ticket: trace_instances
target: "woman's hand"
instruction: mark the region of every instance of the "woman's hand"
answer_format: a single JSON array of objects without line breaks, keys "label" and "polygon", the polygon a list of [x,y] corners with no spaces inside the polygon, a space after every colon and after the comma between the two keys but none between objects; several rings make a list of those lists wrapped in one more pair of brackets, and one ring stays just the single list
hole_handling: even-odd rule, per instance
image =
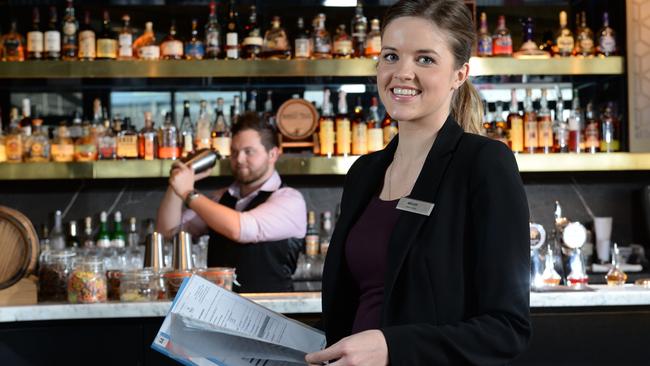
[{"label": "woman's hand", "polygon": [[335,344],[323,350],[305,355],[305,361],[311,365],[320,365],[328,361],[337,360],[329,365],[336,366],[383,366],[388,365],[388,351],[386,341],[382,332],[378,330],[369,330],[344,338]]}]

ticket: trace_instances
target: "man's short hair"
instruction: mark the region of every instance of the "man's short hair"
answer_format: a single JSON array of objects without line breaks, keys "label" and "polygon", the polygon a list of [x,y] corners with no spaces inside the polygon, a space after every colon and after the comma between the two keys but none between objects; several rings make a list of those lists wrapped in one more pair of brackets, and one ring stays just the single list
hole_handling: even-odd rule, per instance
[{"label": "man's short hair", "polygon": [[246,112],[238,118],[236,123],[232,127],[232,137],[241,132],[247,130],[253,130],[258,132],[260,136],[262,145],[265,147],[266,151],[270,151],[274,147],[279,147],[279,143],[277,134],[274,128],[267,122],[260,119],[256,112]]}]

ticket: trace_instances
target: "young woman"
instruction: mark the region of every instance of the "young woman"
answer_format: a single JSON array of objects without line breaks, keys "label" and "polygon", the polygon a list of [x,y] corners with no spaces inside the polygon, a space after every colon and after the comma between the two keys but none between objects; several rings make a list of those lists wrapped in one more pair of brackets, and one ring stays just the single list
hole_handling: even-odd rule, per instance
[{"label": "young woman", "polygon": [[385,16],[380,60],[377,67],[377,82],[379,94],[390,115],[399,121],[399,134],[383,151],[360,157],[347,174],[341,205],[341,213],[328,251],[323,278],[323,323],[329,347],[306,356],[306,362],[313,364],[335,361],[333,365],[487,365],[508,363],[526,348],[531,332],[529,317],[529,214],[526,197],[513,154],[504,144],[478,135],[482,107],[476,91],[468,80],[470,54],[475,41],[475,32],[470,13],[462,0],[402,0],[391,7]]}]

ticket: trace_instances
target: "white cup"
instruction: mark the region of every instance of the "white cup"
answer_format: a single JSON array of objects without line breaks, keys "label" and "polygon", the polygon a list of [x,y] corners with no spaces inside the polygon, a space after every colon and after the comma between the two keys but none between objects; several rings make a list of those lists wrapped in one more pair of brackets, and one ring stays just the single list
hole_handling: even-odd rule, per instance
[{"label": "white cup", "polygon": [[611,236],[613,217],[594,217],[594,228],[596,239],[596,248],[597,256],[601,263],[605,263],[609,262],[610,258],[611,242]]}]

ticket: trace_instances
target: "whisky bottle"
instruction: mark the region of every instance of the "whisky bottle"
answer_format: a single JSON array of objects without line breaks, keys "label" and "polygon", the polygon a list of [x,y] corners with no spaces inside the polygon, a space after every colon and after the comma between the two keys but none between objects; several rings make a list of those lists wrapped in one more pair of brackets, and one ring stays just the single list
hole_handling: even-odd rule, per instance
[{"label": "whisky bottle", "polygon": [[506,23],[505,16],[501,15],[498,19],[498,25],[493,36],[493,45],[492,49],[493,53],[493,56],[504,56],[508,57],[513,55],[513,51],[512,39],[510,30],[506,27]]},{"label": "whisky bottle", "polygon": [[138,134],[138,157],[143,160],[153,160],[158,158],[158,134],[154,127],[154,124],[151,112],[144,112],[144,126]]},{"label": "whisky bottle", "polygon": [[215,120],[211,134],[212,144],[212,149],[218,152],[222,158],[230,156],[231,136],[223,111],[224,105],[224,98],[217,98],[217,106],[215,112]]},{"label": "whisky bottle", "polygon": [[97,59],[115,60],[117,58],[118,48],[118,42],[114,33],[111,29],[109,12],[106,10],[104,10],[103,15],[103,25],[102,30],[97,38]]},{"label": "whisky bottle", "polygon": [[549,108],[548,109],[547,93],[546,89],[542,89],[542,93],[540,101],[540,109],[537,115],[538,133],[538,152],[546,154],[551,153],[553,150],[554,143],[552,125],[553,124],[551,114]]},{"label": "whisky bottle", "polygon": [[93,61],[96,57],[96,36],[95,32],[92,27],[91,22],[90,15],[89,11],[85,11],[84,16],[84,22],[80,29],[79,34],[79,43],[78,58],[82,60]]},{"label": "whisky bottle", "polygon": [[265,33],[261,56],[267,59],[289,59],[291,55],[291,47],[286,32],[281,26],[280,16],[273,16],[271,24],[271,28]]},{"label": "whisky bottle", "polygon": [[116,157],[117,140],[112,128],[110,119],[104,116],[102,123],[103,128],[98,132],[98,158],[102,160],[114,160]]},{"label": "whisky bottle", "polygon": [[369,109],[369,116],[367,124],[368,128],[367,135],[367,141],[368,139],[367,148],[368,152],[371,153],[383,149],[383,132],[381,127],[381,123],[378,112],[378,98],[373,96],[371,99],[371,105]]},{"label": "whisky bottle", "polygon": [[180,137],[181,157],[186,157],[194,153],[194,127],[191,120],[190,111],[190,103],[187,99],[183,103],[183,116],[181,121],[180,130]]},{"label": "whisky bottle", "polygon": [[61,40],[62,60],[76,60],[78,55],[78,33],[79,25],[75,15],[75,11],[72,0],[67,0],[66,12],[63,19],[61,36],[62,36]]},{"label": "whisky bottle", "polygon": [[332,50],[333,57],[341,59],[347,59],[352,57],[352,41],[350,37],[346,32],[344,24],[340,24],[337,29],[334,39]]},{"label": "whisky bottle", "polygon": [[381,38],[380,23],[379,19],[372,19],[370,23],[370,31],[367,36],[366,40],[365,51],[365,57],[373,59],[377,61],[381,52]]},{"label": "whisky bottle", "polygon": [[198,21],[193,18],[191,28],[191,36],[190,41],[187,42],[185,46],[185,55],[186,59],[191,60],[199,60],[203,59],[205,52],[203,42],[199,39],[198,34]]},{"label": "whisky bottle", "polygon": [[584,143],[583,127],[584,123],[584,118],[582,112],[580,108],[580,103],[577,89],[574,89],[574,96],[572,104],[572,109],[568,121],[569,139],[568,143],[570,152],[579,153],[583,151]]},{"label": "whisky bottle", "polygon": [[44,35],[40,28],[40,13],[38,8],[34,6],[32,17],[32,29],[28,32],[26,37],[27,41],[27,59],[32,60],[38,60],[43,58]]},{"label": "whisky bottle", "polygon": [[480,27],[478,35],[477,56],[482,57],[487,57],[492,56],[493,52],[492,50],[493,46],[493,42],[492,37],[489,33],[488,29],[487,16],[485,12],[482,12],[480,16]]},{"label": "whisky bottle", "polygon": [[165,60],[179,60],[183,58],[183,42],[176,37],[176,28],[175,21],[176,20],[172,19],[170,28],[169,33],[166,37],[162,42],[160,46],[161,58]]},{"label": "whisky bottle", "polygon": [[342,90],[339,91],[338,108],[338,114],[336,115],[335,124],[336,148],[336,154],[340,156],[348,156],[351,152],[351,127],[350,120],[348,116],[348,109],[346,97],[347,93]]},{"label": "whisky bottle", "polygon": [[228,20],[226,24],[226,47],[225,45],[227,59],[240,59],[239,31],[238,14],[234,0],[230,0],[229,7],[228,16]]},{"label": "whisky bottle", "polygon": [[323,93],[322,113],[319,119],[319,147],[320,155],[330,157],[335,154],[335,143],[334,120],[332,109],[332,105],[330,101],[330,89],[325,89]]},{"label": "whisky bottle", "polygon": [[612,249],[612,260],[611,267],[605,277],[607,282],[607,286],[620,286],[624,285],[627,279],[627,274],[621,270],[620,265],[620,251],[616,242]]},{"label": "whisky bottle", "polygon": [[554,152],[559,153],[569,153],[569,148],[568,144],[569,136],[568,125],[564,118],[564,101],[562,98],[561,90],[557,86],[556,91],[557,98],[555,119],[553,127],[554,137]]},{"label": "whisky bottle", "polygon": [[97,146],[97,139],[95,134],[91,133],[91,127],[89,121],[84,121],[82,125],[82,133],[80,137],[75,140],[74,151],[74,160],[80,162],[93,161],[97,160],[98,155]]},{"label": "whisky bottle", "polygon": [[70,133],[67,127],[63,121],[58,127],[55,133],[50,146],[51,154],[52,161],[59,162],[72,162],[74,159],[74,145],[72,140],[70,137]]},{"label": "whisky bottle", "polygon": [[207,100],[200,100],[200,107],[199,116],[197,120],[196,133],[195,142],[196,150],[199,150],[211,147],[211,126],[210,117],[207,110]]},{"label": "whisky bottle", "polygon": [[588,57],[589,56],[593,56],[595,52],[594,43],[594,36],[592,31],[587,25],[586,18],[586,14],[584,11],[580,13],[580,25],[577,37],[575,55]]},{"label": "whisky bottle", "polygon": [[18,108],[12,107],[10,114],[10,119],[9,132],[5,138],[6,161],[9,163],[18,163],[22,162],[24,149],[23,148],[23,137],[20,126],[19,122],[18,113]]},{"label": "whisky bottle", "polygon": [[46,162],[50,161],[50,142],[47,130],[44,130],[42,126],[43,120],[40,118],[35,118],[32,120],[33,130],[31,136],[28,137],[27,148],[25,157],[25,161],[30,162]]},{"label": "whisky bottle", "polygon": [[598,41],[598,45],[597,49],[598,55],[605,56],[611,56],[617,54],[617,49],[616,34],[614,30],[610,27],[609,21],[609,17],[608,12],[603,12],[603,27],[599,32]]},{"label": "whisky bottle", "polygon": [[393,138],[398,134],[398,122],[390,116],[386,110],[382,123],[383,136],[384,146],[388,145]]},{"label": "whisky bottle", "polygon": [[56,60],[60,59],[61,55],[61,34],[57,27],[57,22],[58,20],[56,7],[52,6],[50,9],[50,15],[48,29],[44,33],[44,43],[43,47],[44,51],[44,58],[50,60]]},{"label": "whisky bottle", "polygon": [[303,17],[299,17],[297,21],[297,27],[296,36],[294,40],[294,59],[307,59],[311,58],[312,52],[311,38],[309,32],[305,27]]},{"label": "whisky bottle", "polygon": [[531,153],[535,153],[539,145],[538,126],[537,117],[535,112],[533,108],[532,93],[531,89],[526,89],[526,96],[524,102],[524,147],[526,152]]},{"label": "whisky bottle", "polygon": [[504,114],[503,109],[503,103],[500,101],[496,101],[496,108],[494,122],[494,134],[493,138],[496,140],[501,142],[508,146],[509,144],[508,142],[507,123],[506,119],[504,119],[503,114]]},{"label": "whisky bottle", "polygon": [[246,59],[257,59],[261,57],[260,55],[264,44],[264,40],[262,37],[261,31],[257,21],[256,5],[250,5],[250,14],[248,23],[244,27],[244,38],[242,42],[242,57]]},{"label": "whisky bottle", "polygon": [[600,128],[598,119],[596,118],[593,106],[593,103],[589,102],[586,107],[585,118],[585,129],[584,133],[585,143],[585,152],[594,153],[598,152],[600,149]]},{"label": "whisky bottle", "polygon": [[118,60],[130,60],[134,58],[133,49],[133,32],[130,25],[130,16],[125,14],[122,17],[123,24],[118,36]]},{"label": "whisky bottle", "polygon": [[368,128],[363,111],[363,107],[361,104],[361,99],[359,96],[357,99],[357,104],[354,109],[351,127],[352,131],[351,140],[352,138],[352,155],[363,155],[368,153]]},{"label": "whisky bottle", "polygon": [[13,62],[24,61],[25,57],[24,50],[24,40],[22,36],[17,31],[17,23],[15,19],[11,21],[10,31],[6,34],[2,36],[2,43],[0,46],[2,53],[1,61],[6,61]]},{"label": "whisky bottle", "polygon": [[174,160],[179,158],[180,152],[178,141],[178,132],[172,116],[171,112],[167,112],[164,123],[160,130],[160,135],[158,155],[159,159],[169,159]]},{"label": "whisky bottle", "polygon": [[124,128],[119,131],[117,134],[116,159],[138,159],[138,135],[133,126],[131,122],[131,118],[125,116],[124,121]]},{"label": "whisky bottle", "polygon": [[615,107],[613,102],[608,102],[601,118],[601,129],[602,131],[600,143],[600,152],[615,152],[620,150],[620,122],[615,113]]},{"label": "whisky bottle", "polygon": [[150,60],[158,60],[160,57],[160,47],[157,45],[155,35],[153,31],[153,22],[145,22],[145,31],[141,36],[137,38],[133,45],[134,53],[139,59]]},{"label": "whisky bottle", "polygon": [[326,19],[325,14],[320,13],[314,20],[314,28],[312,46],[313,44],[313,53],[312,57],[315,59],[328,59],[332,58],[332,43],[331,38],[329,32],[325,28],[325,23]]},{"label": "whisky bottle", "polygon": [[216,9],[216,2],[213,0],[211,0],[209,7],[210,10],[208,22],[205,26],[205,50],[206,52],[205,57],[208,59],[219,59],[221,52],[221,31],[217,16]]},{"label": "whisky bottle", "polygon": [[567,57],[572,55],[574,49],[575,43],[572,31],[567,27],[567,15],[566,11],[561,11],[559,14],[559,20],[560,28],[557,35],[556,40],[556,50],[555,54],[563,57]]},{"label": "whisky bottle", "polygon": [[368,22],[366,18],[363,13],[363,6],[361,0],[357,0],[357,5],[355,9],[355,15],[351,23],[350,32],[351,30],[352,41],[353,57],[358,58],[363,58],[365,55],[365,50],[368,26]]}]

